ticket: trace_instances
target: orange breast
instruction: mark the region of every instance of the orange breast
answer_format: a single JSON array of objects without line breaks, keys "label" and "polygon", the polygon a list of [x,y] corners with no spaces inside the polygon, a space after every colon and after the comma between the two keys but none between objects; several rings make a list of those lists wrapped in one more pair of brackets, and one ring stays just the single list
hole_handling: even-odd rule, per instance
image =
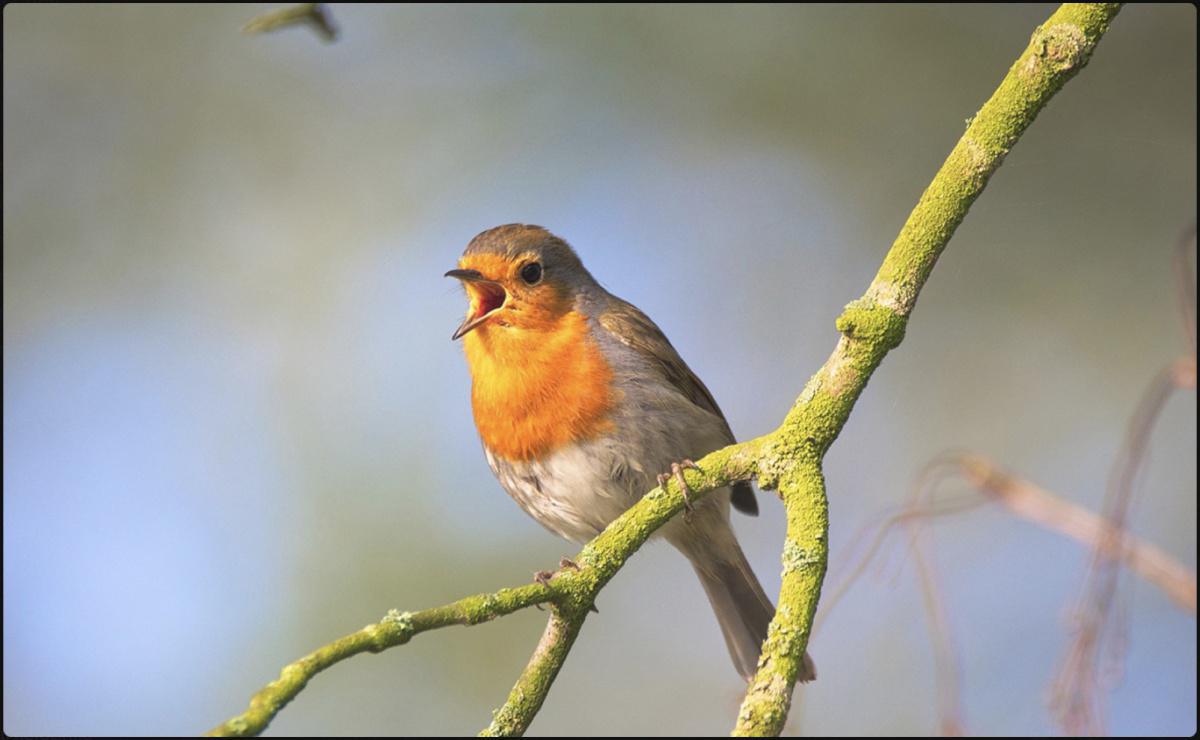
[{"label": "orange breast", "polygon": [[609,413],[613,401],[612,372],[588,330],[586,317],[570,310],[545,328],[527,329],[482,326],[464,336],[464,348],[473,380],[472,401],[475,423],[486,447],[494,454],[509,460],[527,460],[541,457],[566,444],[596,436],[612,428]]}]

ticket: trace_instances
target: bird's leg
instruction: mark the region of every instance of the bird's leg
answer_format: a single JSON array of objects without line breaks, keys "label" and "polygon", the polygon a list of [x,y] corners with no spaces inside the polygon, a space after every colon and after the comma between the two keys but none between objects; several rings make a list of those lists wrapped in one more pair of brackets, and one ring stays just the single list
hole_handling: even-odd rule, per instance
[{"label": "bird's leg", "polygon": [[665,483],[673,474],[679,486],[684,500],[685,516],[685,521],[690,521],[694,506],[691,500],[692,492],[683,475],[683,469],[688,468],[699,470],[698,466],[690,459],[684,459],[679,462],[672,462],[671,467],[671,474],[661,474],[657,477],[659,485],[665,489]]},{"label": "bird's leg", "polygon": [[[543,570],[535,572],[533,577],[534,581],[544,586],[549,587],[549,581],[558,573]],[[580,571],[580,566],[570,559],[564,556],[559,561],[560,570],[567,568],[577,571]],[[594,604],[589,607],[591,612],[599,613],[598,608]],[[541,610],[540,603],[536,607]]]},{"label": "bird's leg", "polygon": [[685,522],[690,522],[694,508],[691,499],[692,492],[683,475],[683,468],[686,467],[696,468],[695,462],[685,458],[682,462],[672,462],[672,471],[680,487],[682,495],[684,500],[685,510],[684,518]]},{"label": "bird's leg", "polygon": [[[534,573],[533,580],[538,583],[544,586],[549,586],[549,581],[556,575],[558,571],[552,571],[541,570]],[[559,569],[569,568],[576,571],[580,571],[580,567],[572,560],[564,556],[560,558]]]}]

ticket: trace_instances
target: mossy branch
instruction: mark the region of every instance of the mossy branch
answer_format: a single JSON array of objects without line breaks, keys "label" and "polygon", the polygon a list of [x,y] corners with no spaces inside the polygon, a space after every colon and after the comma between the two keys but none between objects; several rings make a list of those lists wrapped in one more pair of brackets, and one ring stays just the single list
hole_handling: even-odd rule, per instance
[{"label": "mossy branch", "polygon": [[551,589],[535,583],[515,589],[501,589],[497,592],[468,597],[444,606],[416,612],[400,612],[393,609],[380,621],[327,645],[284,667],[278,679],[268,684],[252,697],[247,711],[208,731],[209,736],[253,736],[263,731],[274,716],[303,689],[310,679],[323,670],[341,661],[363,652],[377,653],[394,646],[406,644],[416,634],[445,626],[478,624],[529,606],[550,601]]},{"label": "mossy branch", "polygon": [[478,734],[482,737],[513,737],[522,736],[539,710],[570,650],[586,616],[586,611],[571,615],[564,615],[555,607],[546,628],[528,664],[502,707],[494,712],[493,720],[489,726]]},{"label": "mossy branch", "polygon": [[[252,696],[248,710],[208,731],[209,736],[252,736],[262,732],[273,718],[316,674],[339,662],[363,652],[377,652],[406,643],[417,633],[451,625],[475,625],[536,604],[550,603],[552,610],[551,620],[531,660],[510,695],[508,702],[494,713],[493,723],[482,734],[521,735],[536,715],[598,593],[653,533],[684,508],[684,497],[673,479],[666,489],[656,487],[584,547],[574,560],[576,568],[563,568],[545,585],[535,583],[466,598],[448,605],[417,612],[390,612],[384,619],[325,646],[285,667],[278,678]],[[711,452],[697,463],[700,469],[684,472],[694,501],[707,493],[735,481],[753,478],[760,455],[761,438]]]},{"label": "mossy branch", "polygon": [[[1003,158],[1053,95],[1083,67],[1119,9],[1119,4],[1066,4],[1035,30],[1030,44],[970,124],[913,211],[864,296],[846,307],[836,324],[841,336],[831,356],[808,382],[780,427],[768,435],[710,453],[684,474],[694,499],[736,481],[756,478],[763,489],[778,489],[787,510],[787,532],[782,554],[783,578],[778,604],[757,668],[737,717],[734,735],[779,735],[787,718],[793,688],[806,647],[827,563],[828,520],[822,459],[844,426],[868,379],[888,352],[901,343],[912,308],[939,255]],[[286,667],[279,678],[252,697],[249,711],[214,728],[212,735],[254,735],[321,670],[363,651],[377,652],[406,642],[419,632],[452,624],[476,624],[540,602],[552,604],[552,616],[533,656],[484,735],[521,735],[539,710],[598,593],[654,531],[685,507],[675,480],[651,491],[583,548],[574,561],[578,568],[562,568],[547,585],[536,584],[468,598],[444,607],[408,614],[392,613],[382,621],[339,640]]]},{"label": "mossy branch", "polygon": [[[787,718],[794,684],[806,646],[827,561],[827,514],[821,460],[843,427],[854,404],[885,355],[900,343],[917,297],[946,244],[1009,151],[1055,93],[1087,64],[1095,47],[1120,8],[1120,4],[1065,4],[1034,31],[1030,44],[1012,66],[997,90],[977,113],[908,218],[865,295],[848,306],[836,323],[841,336],[834,352],[806,386],[769,448],[784,450],[788,466],[776,479],[787,510],[788,527],[784,547],[784,567],[780,598],[759,663],[759,669],[745,696],[734,731],[734,735],[779,735]],[[759,477],[760,485],[775,482]]]},{"label": "mossy branch", "polygon": [[[550,582],[555,591],[553,615],[533,656],[502,707],[494,712],[493,722],[481,732],[480,736],[521,736],[541,706],[598,593],[650,536],[656,530],[685,508],[685,502],[677,483],[672,479],[666,488],[655,488],[586,545],[573,562],[576,567],[560,569]],[[757,465],[762,459],[764,437],[721,449],[706,456],[684,473],[694,502],[713,490],[739,480],[747,480],[756,475]]]}]

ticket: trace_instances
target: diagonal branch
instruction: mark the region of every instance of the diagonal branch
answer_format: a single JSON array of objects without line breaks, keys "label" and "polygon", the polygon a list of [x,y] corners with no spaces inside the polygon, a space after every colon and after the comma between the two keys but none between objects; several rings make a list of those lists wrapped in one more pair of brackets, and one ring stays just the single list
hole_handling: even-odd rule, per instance
[{"label": "diagonal branch", "polygon": [[284,667],[278,679],[268,684],[252,697],[247,711],[222,723],[208,732],[209,736],[252,736],[261,733],[277,713],[298,694],[315,675],[341,661],[363,652],[377,653],[394,646],[406,644],[415,634],[451,625],[475,625],[548,600],[552,597],[551,589],[539,584],[530,584],[518,589],[502,589],[494,593],[468,597],[447,605],[412,613],[392,610],[380,621],[327,645]]},{"label": "diagonal branch", "polygon": [[[786,506],[787,530],[783,551],[783,580],[776,613],[763,646],[758,673],[749,686],[733,733],[740,735],[778,735],[786,721],[793,688],[810,633],[827,562],[828,514],[821,460],[847,421],[856,400],[887,352],[900,343],[918,294],[950,237],[1009,150],[1049,100],[1087,61],[1120,5],[1067,5],[1036,30],[1031,42],[968,128],[915,208],[864,296],[847,306],[836,324],[841,336],[830,358],[809,381],[779,428],[766,436],[710,453],[684,474],[695,498],[733,482],[755,478],[764,489],[778,488]],[[596,595],[656,529],[682,510],[685,502],[676,482],[652,490],[582,549],[575,559],[579,569],[559,571],[547,586],[530,586],[463,601],[500,599],[506,606],[472,602],[476,620],[443,622],[474,624],[534,603],[551,602],[555,612],[535,654],[486,734],[521,734],[536,715]],[[248,712],[214,729],[213,734],[255,734],[320,670],[362,650],[378,651],[410,639],[403,627],[379,623],[321,649],[284,670],[283,676],[255,695]],[[519,605],[513,593],[526,595]]]},{"label": "diagonal branch", "polygon": [[[448,605],[413,613],[393,611],[382,620],[323,647],[285,667],[277,680],[268,684],[251,698],[249,710],[208,731],[211,736],[252,736],[262,732],[277,713],[304,688],[308,681],[320,671],[362,652],[377,652],[406,643],[419,632],[455,624],[476,625],[536,604],[552,603],[553,615],[537,650],[505,705],[497,711],[489,731],[498,734],[521,734],[537,713],[597,594],[657,528],[684,509],[684,498],[673,478],[666,490],[656,487],[583,548],[574,560],[579,569],[558,571],[548,585],[532,584],[466,598]],[[693,502],[728,483],[753,478],[764,437],[714,451],[697,462],[698,468],[685,471]]]},{"label": "diagonal branch", "polygon": [[1009,71],[994,94],[978,112],[911,213],[864,297],[850,304],[836,323],[842,335],[833,353],[807,385],[776,436],[777,444],[788,450],[789,470],[772,482],[778,483],[788,513],[783,578],[778,608],[760,659],[758,673],[752,682],[738,716],[734,735],[778,735],[786,720],[796,677],[807,643],[827,558],[827,506],[820,462],[843,427],[854,404],[883,357],[902,340],[907,320],[922,288],[946,244],[1003,159],[1053,95],[1088,63],[1092,52],[1120,8],[1120,4],[1064,4],[1034,33],[1030,43]]},{"label": "diagonal branch", "polygon": [[1020,517],[1062,534],[1094,549],[1103,548],[1109,557],[1120,559],[1129,568],[1147,581],[1160,589],[1181,608],[1195,614],[1197,607],[1197,587],[1195,575],[1185,566],[1153,543],[1141,539],[1127,532],[1118,537],[1112,534],[1113,525],[1103,517],[1068,500],[1055,495],[1030,482],[1005,472],[989,460],[978,455],[968,454],[958,458],[956,463],[970,483],[998,501]]},{"label": "diagonal branch", "polygon": [[[495,711],[493,721],[480,736],[518,736],[523,734],[540,708],[598,593],[651,534],[684,508],[684,499],[673,477],[666,488],[653,489],[583,548],[575,559],[576,569],[558,571],[550,582],[555,591],[554,612],[533,656],[502,707]],[[762,448],[769,436],[727,447],[709,454],[684,473],[691,492],[690,499],[695,502],[708,493],[732,482],[751,478],[765,458]]]},{"label": "diagonal branch", "polygon": [[539,642],[526,668],[512,690],[506,704],[496,711],[490,726],[479,733],[480,737],[495,737],[522,736],[539,710],[551,686],[563,664],[580,630],[587,614],[587,610],[572,616],[565,616],[555,609]]}]

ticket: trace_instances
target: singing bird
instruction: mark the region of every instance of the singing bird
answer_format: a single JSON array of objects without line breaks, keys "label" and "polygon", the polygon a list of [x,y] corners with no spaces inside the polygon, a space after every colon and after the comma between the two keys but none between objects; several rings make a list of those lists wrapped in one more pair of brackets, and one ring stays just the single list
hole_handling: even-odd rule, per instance
[{"label": "singing bird", "polygon": [[[510,224],[484,231],[470,241],[457,266],[445,274],[461,281],[469,297],[468,314],[451,338],[461,339],[472,380],[472,412],[490,467],[505,490],[532,517],[554,533],[580,544],[591,539],[672,471],[687,492],[680,469],[705,454],[736,441],[712,394],[679,356],[661,330],[637,307],[607,292],[586,269],[572,247],[540,226]],[[730,523],[730,507],[755,516],[758,506],[750,485],[740,482],[697,500],[686,516],[675,517],[658,531],[691,562],[711,603],[735,667],[746,680],[752,678],[774,609],[744,556]],[[813,663],[806,654],[801,680],[815,679]]]}]

